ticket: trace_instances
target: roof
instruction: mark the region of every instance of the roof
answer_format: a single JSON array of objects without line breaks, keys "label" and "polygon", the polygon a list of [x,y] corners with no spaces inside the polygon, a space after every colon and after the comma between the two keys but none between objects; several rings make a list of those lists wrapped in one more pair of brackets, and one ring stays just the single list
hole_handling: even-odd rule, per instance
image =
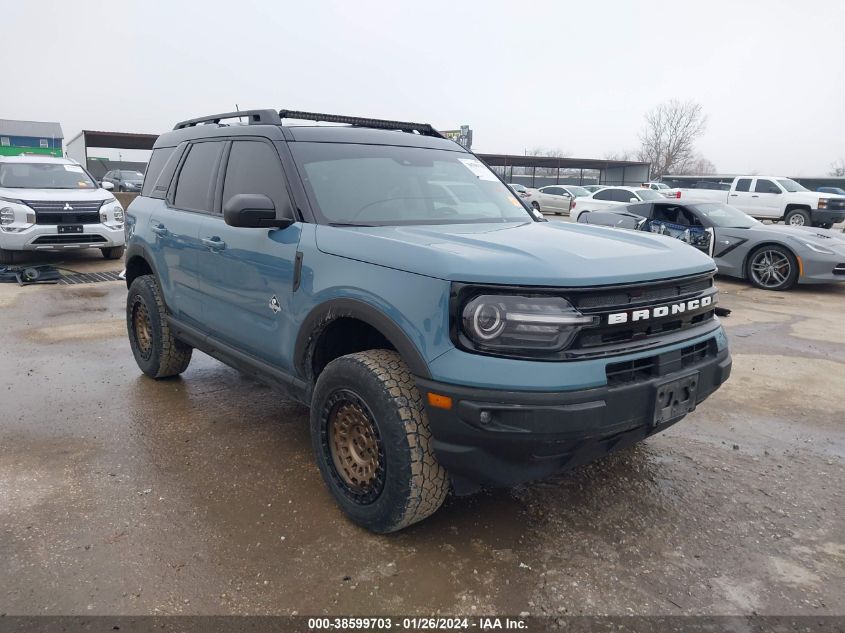
[{"label": "roof", "polygon": [[0,119],[0,134],[7,136],[34,137],[63,139],[63,133],[59,122],[49,122],[18,120]]},{"label": "roof", "polygon": [[42,163],[65,164],[78,164],[77,161],[66,158],[62,158],[41,154],[21,154],[23,155],[7,156],[0,156],[0,162],[7,163]]},{"label": "roof", "polygon": [[647,167],[651,164],[647,162],[561,157],[551,157],[496,154],[476,154],[486,163],[491,166],[525,167],[602,169],[633,167]]},{"label": "roof", "polygon": [[83,134],[86,147],[94,147],[124,149],[135,149],[148,150],[152,149],[158,135],[151,134],[83,130],[68,142],[68,146]]}]

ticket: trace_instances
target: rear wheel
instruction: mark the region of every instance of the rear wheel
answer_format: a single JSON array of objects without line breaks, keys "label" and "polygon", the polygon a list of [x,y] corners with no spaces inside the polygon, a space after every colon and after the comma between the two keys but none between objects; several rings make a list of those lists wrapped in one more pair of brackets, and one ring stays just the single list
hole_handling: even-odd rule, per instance
[{"label": "rear wheel", "polygon": [[447,472],[436,462],[431,445],[431,435],[421,396],[407,366],[396,352],[387,350],[370,350],[341,357],[329,363],[320,375],[315,388],[311,406],[311,437],[317,463],[323,478],[340,507],[352,521],[373,532],[387,533],[399,530],[427,517],[440,507],[448,491]]},{"label": "rear wheel", "polygon": [[746,266],[746,275],[754,286],[762,289],[782,291],[790,289],[796,284],[799,272],[796,258],[790,250],[781,246],[772,244],[760,247],[749,256]]},{"label": "rear wheel", "polygon": [[803,209],[792,209],[786,213],[784,220],[785,224],[793,226],[809,226],[811,223],[811,217],[808,211]]},{"label": "rear wheel", "polygon": [[0,248],[0,265],[9,265],[14,264],[17,260],[17,252],[13,251],[7,250]]},{"label": "rear wheel", "polygon": [[131,349],[139,367],[146,375],[157,379],[178,375],[187,369],[192,355],[192,348],[174,337],[166,318],[166,311],[157,282],[152,275],[144,275],[136,278],[131,284],[127,298],[127,326]]},{"label": "rear wheel", "polygon": [[125,250],[125,245],[120,246],[105,248],[100,249],[102,253],[104,258],[110,260],[114,260],[122,258],[124,254]]}]

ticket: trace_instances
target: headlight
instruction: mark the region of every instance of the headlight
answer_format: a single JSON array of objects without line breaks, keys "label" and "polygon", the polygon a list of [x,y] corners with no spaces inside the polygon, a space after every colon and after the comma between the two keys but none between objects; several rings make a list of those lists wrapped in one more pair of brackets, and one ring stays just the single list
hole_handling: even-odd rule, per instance
[{"label": "headlight", "polygon": [[13,223],[15,214],[13,209],[10,207],[5,207],[0,210],[0,225],[9,225]]},{"label": "headlight", "polygon": [[113,208],[113,213],[115,221],[122,223],[124,220],[124,211],[120,205],[115,205]]},{"label": "headlight", "polygon": [[464,305],[461,314],[462,333],[473,346],[481,350],[501,352],[555,352],[566,348],[580,328],[595,323],[595,317],[581,315],[566,299],[558,297],[540,297],[497,295],[488,295],[475,296]]},{"label": "headlight", "polygon": [[823,209],[827,208],[828,200],[823,198],[819,199],[817,207],[819,209]]}]

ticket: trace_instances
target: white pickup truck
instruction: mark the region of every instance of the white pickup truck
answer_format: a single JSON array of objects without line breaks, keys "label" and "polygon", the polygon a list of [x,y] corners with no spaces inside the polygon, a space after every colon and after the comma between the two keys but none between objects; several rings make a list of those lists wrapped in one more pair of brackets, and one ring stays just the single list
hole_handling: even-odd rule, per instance
[{"label": "white pickup truck", "polygon": [[845,196],[810,191],[789,178],[768,176],[741,176],[734,179],[728,191],[680,188],[680,197],[687,200],[716,201],[726,203],[758,219],[782,220],[787,224],[795,226],[810,225],[823,228],[829,228],[834,224],[845,220]]}]

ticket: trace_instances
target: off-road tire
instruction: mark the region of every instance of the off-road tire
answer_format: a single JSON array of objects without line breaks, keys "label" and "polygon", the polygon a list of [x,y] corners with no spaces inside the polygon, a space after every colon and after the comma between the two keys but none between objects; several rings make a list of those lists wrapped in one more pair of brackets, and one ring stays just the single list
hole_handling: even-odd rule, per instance
[{"label": "off-road tire", "polygon": [[105,248],[100,249],[104,258],[108,260],[115,260],[120,259],[123,257],[125,250],[125,245],[120,246]]},{"label": "off-road tire", "polygon": [[[157,283],[153,275],[142,275],[133,280],[127,296],[127,328],[131,348],[139,368],[148,376],[157,379],[175,376],[185,371],[189,364],[192,356],[192,348],[174,337],[166,318],[166,309]],[[141,309],[145,310],[148,317],[148,343],[139,342],[136,314]]]},{"label": "off-road tire", "polygon": [[[784,217],[784,224],[792,226],[811,226],[812,222],[810,213],[806,210],[801,208],[793,209],[787,212]],[[795,217],[796,222],[792,221]],[[802,221],[798,221],[799,217]]]},{"label": "off-road tire", "polygon": [[[336,501],[347,516],[358,525],[377,533],[390,533],[404,528],[429,516],[439,508],[448,493],[449,481],[446,471],[436,461],[431,445],[431,435],[422,397],[406,364],[396,352],[388,350],[370,350],[340,357],[327,365],[317,380],[311,405],[311,438],[319,470]],[[349,488],[334,463],[330,447],[331,417],[339,398],[354,398],[365,406],[377,433],[379,451],[384,467],[380,485],[369,498],[364,499]]]},{"label": "off-road tire", "polygon": [[4,249],[0,248],[0,265],[9,265],[14,264],[17,260],[17,252]]}]

